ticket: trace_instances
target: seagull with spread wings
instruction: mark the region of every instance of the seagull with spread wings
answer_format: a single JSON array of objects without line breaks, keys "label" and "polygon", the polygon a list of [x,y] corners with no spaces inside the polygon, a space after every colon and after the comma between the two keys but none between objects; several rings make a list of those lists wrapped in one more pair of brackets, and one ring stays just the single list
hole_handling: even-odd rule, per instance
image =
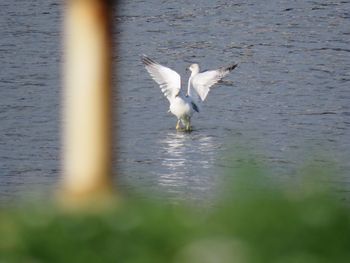
[{"label": "seagull with spread wings", "polygon": [[[144,55],[142,57],[142,61],[153,80],[159,84],[162,92],[169,101],[170,104],[169,111],[176,116],[178,120],[175,128],[178,130],[184,129],[186,131],[192,131],[191,122],[191,118],[194,112],[199,112],[200,103],[206,99],[211,87],[224,77],[230,72],[237,67],[237,64],[233,64],[227,67],[222,67],[216,70],[212,70],[201,72],[198,64],[191,64],[188,68],[191,72],[188,82],[188,86],[186,95],[181,89],[181,78],[179,74],[173,70],[160,64]],[[182,123],[184,127],[180,127]]]}]

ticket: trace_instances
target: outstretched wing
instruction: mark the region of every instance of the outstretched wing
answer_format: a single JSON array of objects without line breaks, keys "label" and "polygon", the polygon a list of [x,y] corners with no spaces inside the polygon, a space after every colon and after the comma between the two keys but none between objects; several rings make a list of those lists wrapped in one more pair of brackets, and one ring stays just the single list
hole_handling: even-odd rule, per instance
[{"label": "outstretched wing", "polygon": [[170,103],[170,101],[177,96],[180,91],[181,85],[181,78],[179,74],[173,70],[167,67],[163,66],[151,59],[144,55],[142,57],[142,61],[146,68],[146,69],[154,80],[160,85],[161,90]]},{"label": "outstretched wing", "polygon": [[210,90],[210,87],[217,83],[220,80],[224,77],[230,72],[237,67],[237,63],[227,67],[223,67],[219,69],[215,70],[206,71],[198,74],[194,76],[191,80],[191,84],[194,89],[198,94],[201,100],[204,101],[206,98]]}]

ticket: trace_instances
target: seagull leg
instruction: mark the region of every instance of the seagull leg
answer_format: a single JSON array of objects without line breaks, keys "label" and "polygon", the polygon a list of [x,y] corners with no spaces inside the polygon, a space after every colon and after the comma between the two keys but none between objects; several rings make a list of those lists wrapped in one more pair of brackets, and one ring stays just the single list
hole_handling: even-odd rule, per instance
[{"label": "seagull leg", "polygon": [[191,122],[190,120],[192,119],[188,118],[186,122],[186,125],[185,130],[189,132],[192,131]]},{"label": "seagull leg", "polygon": [[178,119],[176,126],[176,130],[180,130],[181,129],[180,124],[180,119]]}]

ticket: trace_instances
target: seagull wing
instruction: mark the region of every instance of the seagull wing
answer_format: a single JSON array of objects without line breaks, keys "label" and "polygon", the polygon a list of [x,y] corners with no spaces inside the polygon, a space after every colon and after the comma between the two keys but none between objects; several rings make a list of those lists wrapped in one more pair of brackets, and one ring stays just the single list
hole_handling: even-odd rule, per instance
[{"label": "seagull wing", "polygon": [[200,98],[203,102],[206,98],[209,92],[211,87],[224,77],[230,72],[237,67],[237,63],[227,67],[223,67],[216,70],[212,70],[203,72],[198,74],[193,77],[192,76],[191,82],[192,86],[196,92],[197,92],[200,97]]},{"label": "seagull wing", "polygon": [[142,56],[142,61],[146,68],[146,69],[149,73],[155,82],[157,82],[160,86],[161,90],[167,99],[171,102],[173,98],[174,98],[179,94],[181,86],[181,78],[179,74],[173,70],[167,67],[163,66],[151,59],[146,56]]}]

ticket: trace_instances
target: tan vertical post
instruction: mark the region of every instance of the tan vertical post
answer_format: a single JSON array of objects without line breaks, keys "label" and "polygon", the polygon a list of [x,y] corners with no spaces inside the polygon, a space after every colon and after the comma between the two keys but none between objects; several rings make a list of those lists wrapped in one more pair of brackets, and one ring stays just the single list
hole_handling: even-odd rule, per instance
[{"label": "tan vertical post", "polygon": [[65,39],[64,43],[65,55],[64,67],[63,118],[63,186],[64,198],[82,200],[86,199],[90,200],[98,196],[103,196],[111,192],[112,184],[112,111],[111,102],[112,98],[111,85],[111,37],[111,1],[106,0],[66,0],[65,27]]}]

